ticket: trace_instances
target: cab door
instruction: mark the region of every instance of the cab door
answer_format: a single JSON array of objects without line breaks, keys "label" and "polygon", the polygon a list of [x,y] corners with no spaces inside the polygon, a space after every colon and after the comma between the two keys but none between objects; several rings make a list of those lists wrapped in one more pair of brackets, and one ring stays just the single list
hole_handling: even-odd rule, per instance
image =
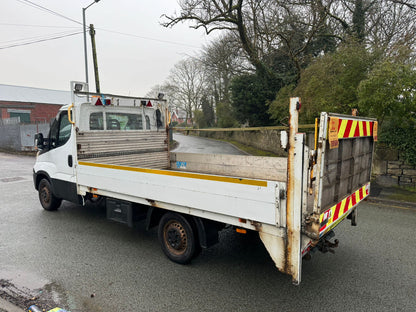
[{"label": "cab door", "polygon": [[46,145],[46,148],[42,150],[39,154],[35,171],[43,171],[49,176],[54,195],[59,198],[75,202],[78,202],[75,171],[76,155],[75,132],[74,127],[69,121],[67,111],[61,111],[57,116],[52,123]]}]

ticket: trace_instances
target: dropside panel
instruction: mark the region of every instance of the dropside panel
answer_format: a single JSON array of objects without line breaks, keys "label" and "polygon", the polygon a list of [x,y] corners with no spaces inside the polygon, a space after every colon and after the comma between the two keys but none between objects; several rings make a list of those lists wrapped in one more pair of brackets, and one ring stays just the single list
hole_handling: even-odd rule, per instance
[{"label": "dropside panel", "polygon": [[171,169],[175,170],[195,172],[238,177],[287,182],[287,158],[281,157],[270,157],[248,156],[235,155],[213,154],[179,153],[170,152]]},{"label": "dropside panel", "polygon": [[110,191],[113,197],[122,198],[125,194],[139,202],[151,205],[154,201],[188,207],[190,215],[193,209],[241,218],[257,222],[275,225],[279,222],[276,207],[276,195],[279,191],[279,182],[227,177],[194,173],[151,169],[124,166],[101,164],[80,161],[77,169],[78,181],[79,185],[89,189],[98,195],[107,195]]}]

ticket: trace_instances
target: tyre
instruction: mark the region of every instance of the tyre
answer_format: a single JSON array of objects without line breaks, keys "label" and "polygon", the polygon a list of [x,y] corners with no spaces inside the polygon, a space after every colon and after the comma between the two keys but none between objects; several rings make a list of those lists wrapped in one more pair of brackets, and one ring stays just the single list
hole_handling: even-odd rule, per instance
[{"label": "tyre", "polygon": [[39,184],[38,190],[39,198],[41,204],[44,209],[50,211],[57,210],[60,205],[62,200],[58,198],[53,195],[51,186],[50,182],[46,179],[42,179]]},{"label": "tyre", "polygon": [[158,234],[159,239],[163,251],[168,258],[174,262],[181,264],[186,264],[190,262],[196,253],[198,244],[196,238],[195,232],[187,219],[181,215],[176,213],[170,213],[170,212],[163,215],[159,223]]}]

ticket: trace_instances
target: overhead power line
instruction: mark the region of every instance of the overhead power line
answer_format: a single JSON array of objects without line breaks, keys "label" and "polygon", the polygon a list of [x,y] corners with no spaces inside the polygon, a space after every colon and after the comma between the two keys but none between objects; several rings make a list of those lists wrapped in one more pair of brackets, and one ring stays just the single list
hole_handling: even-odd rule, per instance
[{"label": "overhead power line", "polygon": [[[10,48],[34,44],[51,40],[54,40],[83,33],[81,29],[79,32],[69,32],[71,33],[65,32],[52,34],[45,36],[38,36],[18,39],[0,42],[0,44],[16,42],[14,44],[4,45],[5,46],[0,46],[0,50]],[[127,36],[148,40],[165,43],[177,45],[182,46],[186,46],[194,48],[200,48],[193,45],[182,43],[164,40],[148,37],[131,34],[108,30],[106,29],[96,28],[103,31],[117,34]],[[36,26],[41,26],[39,25],[33,25]],[[26,26],[31,26],[30,24]],[[48,27],[47,25],[43,27]]]},{"label": "overhead power line", "polygon": [[43,25],[25,24],[6,23],[0,23],[0,25],[6,26],[21,27],[32,27],[37,28],[35,27],[42,28],[57,28],[74,29],[79,29],[79,26],[67,26],[49,25]]},{"label": "overhead power line", "polygon": [[[185,43],[175,42],[176,41],[163,40],[151,37],[141,36],[133,34],[116,31],[100,28],[95,28],[103,31],[136,38],[158,42],[172,44],[182,46],[186,46],[194,48],[200,48],[200,47]],[[15,0],[21,3],[40,10],[60,17],[78,24],[83,25],[82,23],[78,21],[57,12],[35,3],[29,0]],[[3,49],[20,46],[27,45],[35,43],[58,39],[78,34],[83,32],[77,32],[73,33],[56,36],[51,38],[41,38],[41,39],[28,42],[18,43],[12,45],[0,47],[0,49]],[[57,26],[31,25],[25,24],[14,24],[0,23],[0,25],[8,25],[30,27],[40,27],[63,28],[69,28],[71,27]],[[13,40],[8,42],[15,42],[26,39],[19,39],[17,40]],[[34,37],[32,38],[26,38],[27,40],[34,39],[40,37]]]},{"label": "overhead power line", "polygon": [[69,34],[52,37],[41,39],[36,40],[28,42],[12,44],[3,46],[0,46],[0,50],[5,49],[22,46],[38,43],[47,41],[59,39],[67,37],[76,35],[84,33],[81,30],[80,32],[70,33]]},{"label": "overhead power line", "polygon": [[78,21],[64,15],[52,10],[47,8],[28,0],[15,0],[21,3],[38,9],[42,11],[47,12],[56,16],[58,16],[65,19],[81,25],[82,25],[82,23]]},{"label": "overhead power line", "polygon": [[127,36],[148,40],[164,43],[174,44],[175,45],[186,46],[194,48],[201,48],[190,44],[177,42],[165,40],[158,39],[150,37],[141,36],[133,34],[126,33],[117,31],[110,30],[96,27],[96,29],[101,30],[103,31],[117,34]]},{"label": "overhead power line", "polygon": [[[23,38],[10,40],[6,41],[1,41],[0,44],[10,43],[14,42],[15,43],[21,43],[30,42],[38,40],[48,39],[49,38],[53,38],[70,34],[72,34],[75,32],[73,31],[63,31],[65,32],[60,32],[51,34],[43,35],[38,35],[36,36]],[[77,30],[82,32],[82,30],[78,28],[79,29]]]},{"label": "overhead power line", "polygon": [[[111,33],[113,33],[125,36],[133,37],[141,39],[159,42],[183,46],[186,46],[194,48],[199,48],[199,47],[192,45],[184,43],[165,40],[149,37],[143,36],[127,33],[100,28],[96,28],[96,29]],[[1,23],[0,24],[1,25],[10,26],[25,27],[29,27],[50,28],[58,28],[75,29],[79,29],[79,27],[64,26],[48,25],[43,25],[23,24]],[[87,29],[89,29],[89,26],[87,26]]]}]

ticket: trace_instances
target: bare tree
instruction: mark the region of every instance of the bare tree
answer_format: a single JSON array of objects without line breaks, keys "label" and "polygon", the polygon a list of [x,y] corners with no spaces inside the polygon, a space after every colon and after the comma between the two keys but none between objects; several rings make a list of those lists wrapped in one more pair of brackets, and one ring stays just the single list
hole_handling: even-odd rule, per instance
[{"label": "bare tree", "polygon": [[401,1],[397,0],[338,0],[333,2],[332,6],[328,8],[328,15],[332,23],[335,35],[342,39],[349,37],[353,37],[365,44],[373,51],[377,50],[384,54],[388,54],[399,45],[412,46],[415,44],[416,22],[416,13],[414,1],[406,0]]},{"label": "bare tree", "polygon": [[399,3],[396,1],[386,1],[383,3],[379,3],[374,9],[375,12],[369,16],[368,39],[369,45],[375,50],[381,50],[383,54],[390,55],[396,51],[398,47],[405,47],[414,48],[416,41],[416,10],[412,9],[406,4]]},{"label": "bare tree", "polygon": [[402,5],[406,6],[411,9],[414,10],[416,10],[416,2],[415,4],[414,0],[390,0],[391,2]]},{"label": "bare tree", "polygon": [[190,119],[193,120],[193,111],[200,109],[200,100],[203,94],[205,81],[205,76],[200,61],[194,58],[188,58],[177,63],[171,71],[167,81],[165,87],[169,95],[169,100],[171,104],[186,111],[186,120]]},{"label": "bare tree", "polygon": [[225,30],[230,31],[237,35],[242,48],[245,52],[248,59],[258,72],[264,73],[269,76],[274,77],[276,72],[267,61],[269,56],[279,49],[283,49],[296,67],[299,75],[302,62],[302,55],[320,30],[325,25],[326,13],[325,7],[334,0],[303,1],[293,0],[231,0],[227,1],[221,0],[182,0],[180,4],[182,12],[175,16],[164,16],[168,20],[162,25],[169,27],[184,21],[191,21],[193,28],[204,28],[207,34],[217,30]]},{"label": "bare tree", "polygon": [[241,46],[251,64],[255,67],[257,71],[264,72],[272,76],[279,70],[270,63],[271,56],[277,51],[282,55],[286,55],[291,61],[296,69],[298,77],[301,69],[317,51],[310,51],[310,48],[319,37],[336,38],[341,41],[352,37],[374,49],[380,47],[386,51],[398,45],[414,45],[416,26],[416,4],[414,0],[264,0],[180,0],[181,11],[178,15],[169,16],[165,15],[166,21],[162,24],[167,27],[172,26],[180,22],[189,21],[194,28],[204,28],[207,34],[217,30],[224,30],[233,32],[238,38]]},{"label": "bare tree", "polygon": [[232,78],[237,75],[242,73],[251,72],[255,69],[253,67],[242,54],[240,46],[232,33],[228,33],[204,47],[200,57],[199,58],[201,63],[203,64],[206,78],[206,92],[209,97],[209,93],[214,97],[215,103],[222,102],[230,102],[230,86]]},{"label": "bare tree", "polygon": [[159,93],[164,93],[162,94],[166,95],[167,86],[162,84],[163,85],[156,84],[158,85],[155,85],[147,92],[145,96],[151,98],[157,98]]}]

